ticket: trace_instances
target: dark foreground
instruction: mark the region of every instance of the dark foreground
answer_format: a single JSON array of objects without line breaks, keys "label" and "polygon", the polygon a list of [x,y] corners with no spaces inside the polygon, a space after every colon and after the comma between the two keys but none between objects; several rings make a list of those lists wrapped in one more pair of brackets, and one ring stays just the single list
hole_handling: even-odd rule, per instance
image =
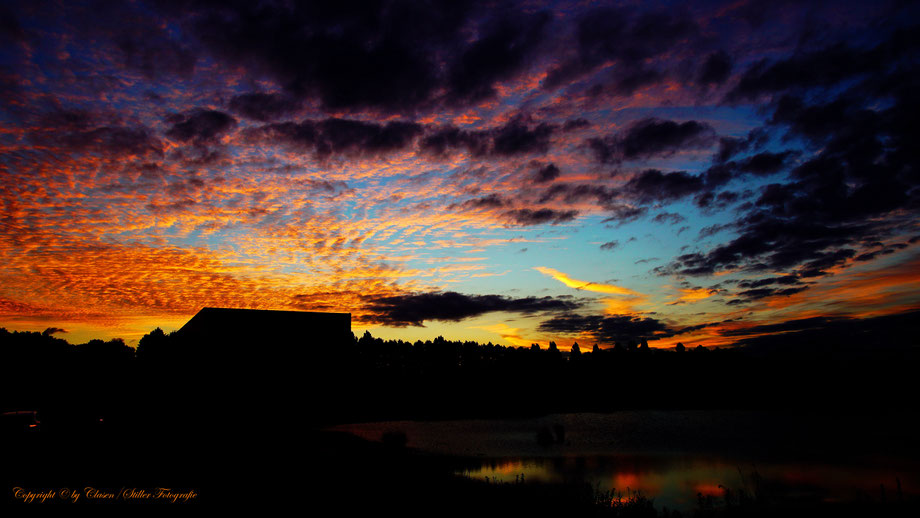
[{"label": "dark foreground", "polygon": [[[235,509],[242,507],[341,509],[349,515],[389,508],[406,515],[559,513],[568,516],[602,513],[654,513],[640,500],[623,507],[579,485],[489,484],[453,476],[458,460],[415,453],[318,431],[332,424],[403,419],[503,418],[569,412],[614,412],[631,408],[797,409],[802,412],[912,408],[920,353],[916,348],[848,348],[813,349],[806,353],[689,350],[682,352],[629,348],[564,357],[558,351],[526,350],[439,341],[414,344],[388,343],[369,337],[331,347],[321,343],[296,348],[246,336],[231,342],[197,342],[163,335],[135,351],[113,341],[73,346],[44,333],[1,333],[2,366],[11,366],[0,380],[0,412],[35,410],[41,421],[35,429],[2,428],[0,470],[4,505],[46,505],[147,504]],[[698,513],[809,514],[818,506],[823,514],[894,515],[917,505],[890,489],[886,499],[832,504],[750,498],[728,507],[702,502]],[[41,504],[16,495],[48,495]],[[80,500],[70,503],[63,490],[80,492]],[[168,498],[143,497],[168,488]]]},{"label": "dark foreground", "polygon": [[[254,434],[249,441],[235,444],[213,439],[195,443],[167,438],[154,442],[101,435],[65,438],[35,435],[20,438],[5,454],[3,473],[6,506],[156,505],[215,510],[255,508],[319,510],[360,516],[390,511],[402,516],[506,516],[510,515],[613,516],[917,516],[920,502],[891,487],[887,494],[874,493],[839,502],[812,501],[771,495],[769,482],[746,488],[729,487],[721,494],[699,497],[696,508],[680,512],[654,507],[654,496],[622,490],[612,493],[580,483],[543,484],[527,481],[503,482],[469,479],[453,474],[474,461],[456,457],[428,454],[406,448],[398,435],[379,442],[366,441],[344,433],[306,430],[296,439],[268,433]],[[168,488],[172,498],[143,498],[144,493],[155,495],[158,488]],[[36,495],[31,503],[13,493],[17,486]],[[67,491],[81,493],[76,502],[62,494]],[[39,499],[51,489],[55,496]]]}]

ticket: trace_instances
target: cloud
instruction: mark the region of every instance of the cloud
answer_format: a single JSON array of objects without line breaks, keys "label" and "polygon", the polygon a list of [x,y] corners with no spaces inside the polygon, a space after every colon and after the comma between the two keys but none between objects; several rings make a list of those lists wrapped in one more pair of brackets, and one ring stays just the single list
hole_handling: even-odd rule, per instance
[{"label": "cloud", "polygon": [[595,71],[608,62],[617,62],[617,66],[605,79],[609,83],[627,86],[630,77],[634,79],[642,75],[643,63],[672,49],[681,42],[695,35],[698,29],[694,21],[684,13],[650,12],[640,13],[628,8],[612,7],[599,7],[580,14],[576,22],[574,49],[567,58],[549,70],[543,84],[545,89],[553,89],[569,83]]},{"label": "cloud", "polygon": [[675,302],[686,303],[690,303],[699,301],[710,297],[716,293],[714,290],[705,288],[682,288],[678,290],[683,294]]},{"label": "cloud", "polygon": [[219,137],[233,129],[237,124],[236,119],[229,115],[220,111],[197,108],[180,114],[170,115],[167,120],[172,126],[166,131],[166,136],[176,141],[198,143],[213,142]]},{"label": "cloud", "polygon": [[245,132],[250,140],[267,143],[280,142],[294,149],[312,153],[321,159],[331,156],[364,156],[389,153],[405,149],[413,143],[416,137],[422,133],[423,127],[416,123],[393,121],[384,124],[346,119],[330,118],[321,120],[305,120],[299,123],[289,122],[273,123],[250,129]]},{"label": "cloud", "polygon": [[758,288],[739,292],[737,296],[750,301],[769,297],[780,296],[789,296],[803,291],[809,288],[806,286],[797,286],[799,287],[785,288]]},{"label": "cloud", "polygon": [[581,303],[569,297],[532,297],[514,298],[496,295],[469,295],[448,291],[449,292],[415,293],[382,297],[373,297],[366,300],[367,308],[372,311],[377,322],[394,326],[422,326],[424,321],[430,320],[451,321],[458,321],[492,312],[514,312],[528,314],[551,311],[568,311],[580,307]]},{"label": "cloud", "polygon": [[601,245],[600,244],[600,249],[603,250],[608,250],[608,251],[616,249],[620,245],[619,241],[615,240],[607,242],[606,242]]},{"label": "cloud", "polygon": [[[915,7],[857,3],[842,10],[824,6],[768,8],[706,4],[682,11],[648,4],[619,8],[576,3],[548,12],[538,3],[461,1],[341,3],[291,2],[220,3],[186,0],[97,4],[13,2],[0,17],[0,36],[8,58],[0,68],[3,113],[0,203],[2,210],[5,297],[25,314],[89,316],[79,298],[96,304],[108,323],[127,314],[193,311],[197,303],[252,303],[260,307],[352,309],[360,322],[365,284],[379,297],[422,292],[434,278],[449,284],[487,270],[422,268],[432,248],[467,246],[483,256],[512,242],[496,234],[540,234],[536,241],[604,235],[595,247],[624,241],[616,227],[639,218],[675,225],[670,234],[688,248],[657,272],[673,274],[723,274],[760,279],[719,292],[752,306],[810,308],[868,300],[904,304],[912,301],[903,286],[823,293],[820,288],[853,271],[891,264],[910,253],[899,245],[918,233],[917,98]],[[613,294],[606,314],[631,314],[632,295]],[[709,226],[695,243],[680,225]],[[759,282],[785,273],[800,283]],[[566,228],[496,228],[560,224]]]},{"label": "cloud", "polygon": [[420,144],[420,148],[431,155],[440,156],[448,154],[459,148],[465,148],[468,153],[474,156],[484,156],[489,150],[491,142],[487,132],[481,131],[466,131],[452,126],[448,126],[426,135]]},{"label": "cloud", "polygon": [[[458,205],[460,207],[464,209],[470,209],[474,210],[479,209],[490,209],[503,207],[511,203],[498,194],[493,193],[483,197],[470,199]],[[449,208],[456,206],[452,204]]]},{"label": "cloud", "polygon": [[130,27],[124,26],[114,38],[117,47],[120,52],[125,67],[129,69],[139,71],[147,78],[153,80],[158,80],[174,77],[186,78],[192,75],[196,67],[197,57],[195,50],[188,45],[171,37],[163,26],[157,26],[152,20],[147,23],[133,23]]},{"label": "cloud", "polygon": [[451,67],[447,81],[449,97],[453,102],[471,103],[496,96],[494,86],[499,81],[508,79],[523,69],[543,39],[543,32],[551,17],[548,12],[542,11],[531,15],[517,13],[501,15],[498,20],[486,23],[479,38],[468,46],[457,58]]},{"label": "cloud", "polygon": [[563,131],[566,132],[574,131],[586,128],[593,126],[589,121],[583,118],[576,118],[574,119],[570,119],[565,122],[563,126]]},{"label": "cloud", "polygon": [[577,334],[588,333],[598,342],[605,343],[651,340],[673,336],[675,331],[662,322],[654,318],[625,315],[617,315],[607,316],[570,314],[557,316],[541,322],[538,329],[543,332],[569,334]]},{"label": "cloud", "polygon": [[291,96],[279,93],[268,93],[253,92],[234,96],[228,104],[230,110],[247,118],[263,122],[269,122],[296,113],[301,107],[302,103]]},{"label": "cloud", "polygon": [[98,151],[120,155],[144,155],[149,153],[160,154],[162,149],[161,142],[145,127],[104,126],[85,131],[70,133],[58,136],[58,140],[65,148],[77,151]]},{"label": "cloud", "polygon": [[732,70],[733,64],[730,56],[723,50],[711,53],[700,68],[697,80],[699,83],[709,85],[719,85],[725,82],[728,78]]},{"label": "cloud", "polygon": [[[762,152],[737,160],[729,160],[725,157],[743,152],[750,146],[742,140],[729,144],[723,139],[720,145],[720,151],[714,158],[714,162],[702,175],[708,190],[715,189],[735,179],[744,177],[746,174],[761,177],[776,174],[788,168],[792,160],[801,154],[798,150],[788,150],[780,152]],[[736,149],[729,149],[736,145]],[[709,192],[710,197],[715,194]]]},{"label": "cloud", "polygon": [[798,155],[799,153],[795,151],[789,150],[777,153],[767,152],[762,152],[749,157],[741,161],[737,162],[736,166],[739,171],[750,173],[756,176],[764,176],[774,174],[782,170],[787,166],[789,159]]},{"label": "cloud", "polygon": [[602,206],[610,205],[613,201],[620,193],[612,188],[601,185],[561,183],[557,183],[550,186],[544,190],[539,199],[539,203],[544,203],[558,199],[562,199],[565,203],[577,203],[587,201],[594,201]]},{"label": "cloud", "polygon": [[649,169],[636,174],[624,185],[623,190],[630,194],[639,201],[645,203],[659,201],[673,201],[702,190],[704,186],[702,178],[683,171],[666,173],[655,169]]},{"label": "cloud", "polygon": [[531,129],[520,120],[514,120],[503,126],[498,128],[492,133],[493,145],[493,152],[498,155],[507,156],[525,153],[546,153],[549,148],[551,135],[556,130],[556,126],[544,123],[538,124]]},{"label": "cloud", "polygon": [[738,282],[738,287],[743,288],[757,288],[774,284],[783,285],[788,285],[801,284],[801,280],[795,275],[789,275],[785,276],[771,277],[753,280],[743,280]]},{"label": "cloud", "polygon": [[[694,203],[703,210],[718,210],[723,209],[739,200],[739,194],[731,191],[724,191],[716,194],[711,191],[706,191],[701,193],[694,198]],[[727,228],[727,226],[712,226],[711,229],[718,229]],[[703,231],[701,231],[701,236],[703,235]],[[707,235],[714,234],[714,232]]]},{"label": "cloud", "polygon": [[551,18],[549,11],[531,12],[508,2],[498,6],[476,1],[440,1],[407,3],[387,0],[371,4],[331,6],[310,3],[224,4],[189,2],[165,9],[215,60],[271,79],[299,99],[316,99],[326,112],[372,110],[391,113],[411,113],[439,104],[464,105],[495,97],[498,83],[511,80],[525,71],[536,57],[545,37],[544,30]]},{"label": "cloud", "polygon": [[563,211],[546,208],[536,209],[523,208],[505,212],[503,215],[507,220],[515,224],[525,226],[536,225],[548,223],[555,224],[562,223],[574,220],[578,213],[576,210],[563,210]]},{"label": "cloud", "polygon": [[728,95],[728,99],[735,101],[755,99],[759,96],[794,89],[822,87],[835,85],[849,78],[871,74],[883,74],[889,71],[892,64],[913,58],[920,43],[911,29],[903,29],[894,33],[889,39],[870,49],[855,48],[843,43],[836,43],[816,51],[803,53],[771,63],[764,59],[749,67],[742,75],[738,83]]},{"label": "cloud", "polygon": [[566,274],[552,268],[544,267],[534,267],[534,269],[545,275],[549,276],[571,288],[608,294],[637,296],[641,296],[641,294],[627,288],[608,284],[577,280],[572,278]]},{"label": "cloud", "polygon": [[672,225],[677,224],[686,220],[686,218],[679,214],[675,213],[662,212],[656,215],[652,220],[657,223],[666,223]]},{"label": "cloud", "polygon": [[767,141],[768,133],[764,128],[755,128],[748,133],[745,138],[731,137],[720,137],[718,150],[712,160],[717,164],[724,163],[741,153],[751,150],[755,150],[765,145]]},{"label": "cloud", "polygon": [[920,311],[912,310],[885,315],[862,318],[843,315],[829,315],[790,320],[769,324],[764,324],[721,330],[722,336],[741,337],[734,343],[755,351],[801,353],[812,352],[898,350],[913,347],[919,329]]},{"label": "cloud", "polygon": [[[752,271],[795,272],[804,277],[820,277],[851,263],[853,257],[861,256],[862,243],[913,233],[911,220],[915,220],[920,209],[920,191],[911,187],[917,185],[913,140],[915,123],[907,114],[917,107],[917,101],[906,89],[913,85],[920,86],[920,77],[894,65],[900,61],[901,49],[877,55],[890,59],[884,64],[871,64],[880,75],[816,99],[778,91],[785,88],[830,84],[840,79],[840,73],[820,66],[801,79],[779,77],[792,70],[798,70],[813,58],[794,58],[768,74],[770,90],[781,95],[772,103],[771,125],[787,130],[787,138],[798,138],[811,148],[808,156],[792,168],[788,179],[781,183],[771,183],[760,189],[759,196],[736,221],[737,238],[706,251],[679,256],[665,271],[691,275],[710,274],[720,270],[745,269]],[[796,151],[761,153],[734,163],[754,174],[768,174],[786,167]],[[832,51],[840,56],[846,54],[840,47]],[[710,201],[701,196],[697,204],[704,205]],[[852,66],[869,67],[868,62]]]},{"label": "cloud", "polygon": [[156,156],[163,154],[163,144],[147,126],[140,124],[131,125],[122,123],[117,116],[101,112],[72,109],[55,109],[39,116],[36,126],[29,133],[29,140],[38,145],[58,147],[66,151],[79,153],[92,152],[99,153],[105,156],[123,156],[127,155]]},{"label": "cloud", "polygon": [[551,163],[539,168],[534,174],[534,181],[537,183],[545,183],[550,182],[559,177],[560,173],[559,168],[552,163]]},{"label": "cloud", "polygon": [[593,152],[597,161],[604,163],[617,163],[623,161],[670,155],[685,149],[700,149],[710,147],[715,141],[715,131],[708,123],[690,120],[682,123],[654,118],[646,118],[635,122],[622,132],[600,138],[596,137],[588,139],[587,144]]},{"label": "cloud", "polygon": [[435,156],[443,156],[462,149],[474,157],[491,156],[511,156],[523,154],[545,154],[550,148],[552,135],[557,131],[558,126],[546,123],[530,124],[520,118],[515,118],[500,126],[485,130],[463,130],[453,126],[446,126],[427,133],[420,143],[420,149],[427,154]]}]

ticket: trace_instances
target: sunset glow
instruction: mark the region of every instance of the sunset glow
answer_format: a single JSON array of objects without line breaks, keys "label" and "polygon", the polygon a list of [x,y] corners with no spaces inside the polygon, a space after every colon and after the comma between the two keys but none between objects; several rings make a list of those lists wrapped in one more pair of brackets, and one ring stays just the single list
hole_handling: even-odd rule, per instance
[{"label": "sunset glow", "polygon": [[724,346],[782,329],[783,322],[827,322],[900,313],[920,307],[920,195],[915,132],[917,39],[908,23],[917,19],[916,6],[879,2],[774,6],[751,2],[529,2],[395,8],[355,18],[345,1],[341,9],[273,4],[123,2],[100,11],[79,2],[35,1],[0,7],[0,184],[0,328],[54,332],[72,343],[122,336],[131,345],[155,327],[175,331],[203,306],[349,312],[355,332],[411,340],[442,337],[525,347],[532,343],[608,347],[629,336],[655,347]]}]

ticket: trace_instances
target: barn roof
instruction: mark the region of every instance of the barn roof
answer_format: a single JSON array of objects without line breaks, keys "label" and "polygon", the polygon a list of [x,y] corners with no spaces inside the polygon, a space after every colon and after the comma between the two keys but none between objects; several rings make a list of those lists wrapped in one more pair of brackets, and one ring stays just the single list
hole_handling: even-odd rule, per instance
[{"label": "barn roof", "polygon": [[202,309],[178,331],[185,336],[203,338],[240,338],[254,336],[277,338],[309,337],[319,339],[339,338],[351,334],[351,313],[339,313],[243,309],[206,307]]}]

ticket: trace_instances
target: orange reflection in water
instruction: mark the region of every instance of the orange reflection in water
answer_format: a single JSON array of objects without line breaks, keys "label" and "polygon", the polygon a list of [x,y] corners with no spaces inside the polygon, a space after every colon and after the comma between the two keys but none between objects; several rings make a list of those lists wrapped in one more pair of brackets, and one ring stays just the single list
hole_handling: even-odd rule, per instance
[{"label": "orange reflection in water", "polygon": [[506,459],[485,462],[479,469],[465,471],[462,475],[475,479],[515,482],[522,473],[526,481],[541,482],[554,482],[582,480],[605,491],[611,490],[623,498],[640,494],[652,499],[657,508],[666,507],[673,509],[692,509],[697,505],[698,495],[712,498],[716,506],[721,505],[727,490],[737,497],[741,492],[751,496],[755,491],[764,491],[776,497],[791,491],[799,498],[811,498],[816,501],[831,502],[849,501],[856,496],[862,495],[871,498],[884,498],[885,491],[891,497],[914,482],[912,477],[897,476],[901,468],[872,469],[865,466],[847,468],[834,465],[777,464],[741,470],[736,463],[710,459],[623,458],[602,460],[588,457],[557,459]]}]

